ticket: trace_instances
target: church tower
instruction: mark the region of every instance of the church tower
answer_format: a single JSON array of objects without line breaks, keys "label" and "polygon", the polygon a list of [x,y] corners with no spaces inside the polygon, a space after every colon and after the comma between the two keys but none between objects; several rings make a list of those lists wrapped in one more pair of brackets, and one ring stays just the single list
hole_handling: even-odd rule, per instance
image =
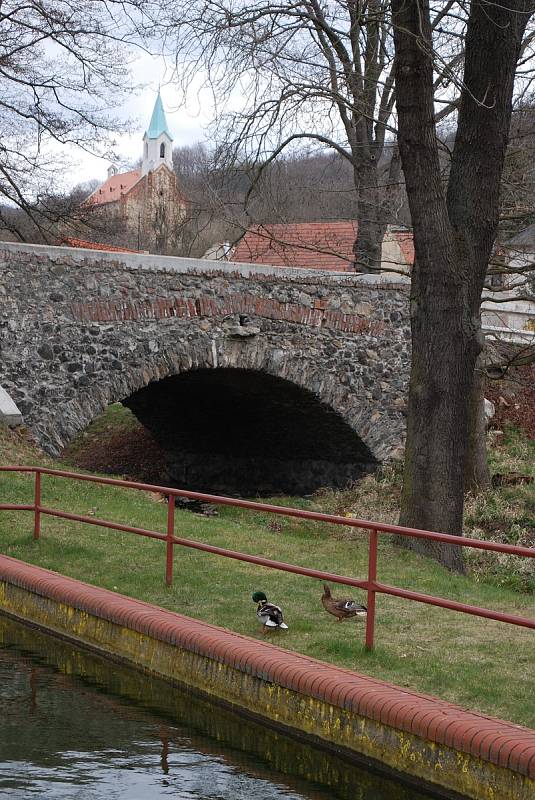
[{"label": "church tower", "polygon": [[97,215],[110,246],[169,255],[174,254],[180,249],[183,226],[187,216],[188,200],[178,186],[172,159],[172,138],[167,123],[159,91],[149,125],[143,136],[143,155],[141,167],[120,173],[115,165],[110,165],[107,180],[86,199],[84,206]]},{"label": "church tower", "polygon": [[153,171],[164,163],[171,171],[173,170],[172,155],[172,144],[173,138],[169,131],[161,99],[160,92],[158,92],[149,126],[144,135],[143,142],[142,176],[144,176]]}]

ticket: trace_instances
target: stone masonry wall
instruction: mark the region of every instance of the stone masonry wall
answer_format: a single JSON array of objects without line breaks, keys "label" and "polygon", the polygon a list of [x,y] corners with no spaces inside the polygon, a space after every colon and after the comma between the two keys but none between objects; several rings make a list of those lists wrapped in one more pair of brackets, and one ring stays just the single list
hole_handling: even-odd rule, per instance
[{"label": "stone masonry wall", "polygon": [[408,290],[405,284],[382,284],[351,275],[322,275],[308,271],[226,264],[222,266],[205,261],[2,243],[0,247],[0,382],[13,398],[43,447],[55,454],[110,403],[124,399],[154,382],[195,369],[231,368],[256,371],[289,381],[313,394],[322,405],[338,414],[348,424],[378,461],[391,457],[403,442],[405,397],[409,364]]}]

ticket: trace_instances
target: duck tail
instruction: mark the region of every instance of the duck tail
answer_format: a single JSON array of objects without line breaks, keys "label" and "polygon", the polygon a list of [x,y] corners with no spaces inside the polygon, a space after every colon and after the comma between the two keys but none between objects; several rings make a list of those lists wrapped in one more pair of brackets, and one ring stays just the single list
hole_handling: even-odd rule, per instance
[{"label": "duck tail", "polygon": [[326,597],[330,598],[331,596],[331,592],[329,587],[327,584],[323,584],[324,589],[324,593]]}]

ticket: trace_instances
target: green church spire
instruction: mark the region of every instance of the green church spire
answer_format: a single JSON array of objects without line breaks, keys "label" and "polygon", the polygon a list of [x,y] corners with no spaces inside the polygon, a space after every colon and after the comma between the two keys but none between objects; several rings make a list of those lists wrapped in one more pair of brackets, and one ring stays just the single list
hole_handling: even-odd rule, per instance
[{"label": "green church spire", "polygon": [[157,139],[163,132],[172,140],[173,138],[169,130],[159,90],[158,92],[149,126],[145,134],[148,139]]}]

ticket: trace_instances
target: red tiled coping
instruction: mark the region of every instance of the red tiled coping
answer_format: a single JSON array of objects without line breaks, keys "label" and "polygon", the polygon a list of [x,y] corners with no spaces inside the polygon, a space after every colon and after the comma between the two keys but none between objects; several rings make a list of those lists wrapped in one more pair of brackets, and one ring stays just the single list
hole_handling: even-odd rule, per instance
[{"label": "red tiled coping", "polygon": [[466,710],[437,698],[421,694],[304,656],[152,605],[117,594],[5,556],[0,556],[0,580],[5,580],[19,587],[154,638],[215,660],[254,676],[406,732],[535,779],[535,730]]},{"label": "red tiled coping", "polygon": [[65,246],[77,248],[94,250],[121,253],[141,253],[142,251],[119,246],[115,246],[107,243],[99,243],[67,236],[61,239],[58,246]]}]

